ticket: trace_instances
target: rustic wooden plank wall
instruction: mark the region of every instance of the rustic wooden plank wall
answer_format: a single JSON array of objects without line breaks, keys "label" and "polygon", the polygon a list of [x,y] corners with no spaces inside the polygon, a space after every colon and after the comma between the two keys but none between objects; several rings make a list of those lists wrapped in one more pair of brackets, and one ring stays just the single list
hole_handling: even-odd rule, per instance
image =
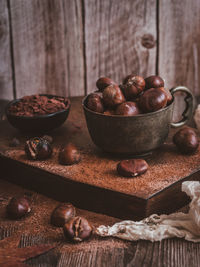
[{"label": "rustic wooden plank wall", "polygon": [[[179,0],[175,1],[171,0],[162,1],[158,0],[129,0],[125,1],[99,0],[77,0],[73,1],[67,0],[1,0],[0,5],[0,98],[11,98],[39,92],[71,96],[83,95],[94,90],[96,79],[103,74],[109,76],[118,82],[127,74],[131,72],[146,76],[157,73],[164,77],[168,88],[180,84],[188,86],[196,95],[200,94],[200,81],[199,77],[200,53],[200,2],[196,0]],[[183,105],[179,99],[177,113]]]}]

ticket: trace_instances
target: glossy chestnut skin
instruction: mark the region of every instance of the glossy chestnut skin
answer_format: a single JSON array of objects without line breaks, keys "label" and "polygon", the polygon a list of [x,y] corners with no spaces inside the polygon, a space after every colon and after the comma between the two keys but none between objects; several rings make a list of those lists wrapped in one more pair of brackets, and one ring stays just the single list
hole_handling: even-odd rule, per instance
[{"label": "glossy chestnut skin", "polygon": [[51,224],[58,227],[63,227],[71,218],[75,217],[76,213],[75,207],[70,203],[63,203],[59,205],[53,210],[51,217]]},{"label": "glossy chestnut skin", "polygon": [[111,109],[120,104],[126,101],[123,94],[121,90],[118,85],[109,85],[111,86],[106,87],[103,92],[103,102],[106,107]]},{"label": "glossy chestnut skin", "polygon": [[96,85],[99,90],[99,91],[103,91],[107,86],[116,84],[113,80],[107,77],[101,77],[97,80]]},{"label": "glossy chestnut skin", "polygon": [[132,100],[138,96],[144,90],[145,86],[145,82],[144,78],[140,76],[129,75],[124,79],[122,89],[123,87],[123,92],[127,100]]},{"label": "glossy chestnut skin", "polygon": [[180,152],[184,154],[191,154],[196,152],[198,148],[199,144],[198,138],[195,132],[192,128],[186,127],[185,127],[181,129],[173,136],[173,141],[174,143],[177,147]]},{"label": "glossy chestnut skin", "polygon": [[104,107],[103,103],[102,98],[99,94],[93,93],[89,95],[87,99],[87,107],[91,110],[99,113],[103,113],[104,111]]},{"label": "glossy chestnut skin", "polygon": [[42,138],[36,137],[34,138],[32,138],[27,141],[26,140],[25,148],[25,152],[27,156],[28,159],[37,160],[41,160],[49,158],[52,154],[52,150],[51,146],[47,140]]},{"label": "glossy chestnut skin", "polygon": [[122,115],[129,116],[136,115],[140,113],[139,107],[138,107],[137,103],[129,101],[123,103],[119,105],[118,105],[115,111],[115,114],[118,115]]},{"label": "glossy chestnut skin", "polygon": [[130,159],[128,160],[123,160],[119,163],[118,163],[117,167],[117,171],[121,176],[128,177],[133,177],[138,176],[146,172],[148,168],[148,165],[146,161],[142,159]]},{"label": "glossy chestnut skin", "polygon": [[72,143],[69,143],[63,147],[59,153],[59,163],[63,165],[69,165],[78,164],[76,163],[80,162],[81,158],[80,152],[78,150]]},{"label": "glossy chestnut skin", "polygon": [[31,210],[30,203],[28,199],[26,197],[22,196],[20,197],[14,197],[12,198],[7,206],[7,213],[9,218],[14,219],[19,219],[24,216],[28,214]]},{"label": "glossy chestnut skin", "polygon": [[91,236],[92,232],[92,227],[88,221],[85,218],[81,217],[75,217],[71,219],[63,226],[63,231],[66,238],[67,239],[76,242],[80,242],[87,239]]},{"label": "glossy chestnut skin", "polygon": [[164,83],[163,79],[159,76],[154,75],[147,77],[145,80],[146,85],[145,86],[145,90],[152,88],[155,88],[164,87]]},{"label": "glossy chestnut skin", "polygon": [[165,107],[167,103],[167,98],[166,93],[161,90],[158,88],[151,88],[144,92],[144,94],[140,97],[139,102],[139,106],[142,111],[146,113],[156,111],[160,109]]},{"label": "glossy chestnut skin", "polygon": [[169,90],[168,88],[160,87],[158,88],[161,90],[166,94],[167,98],[167,104],[169,104],[172,100],[172,95]]}]

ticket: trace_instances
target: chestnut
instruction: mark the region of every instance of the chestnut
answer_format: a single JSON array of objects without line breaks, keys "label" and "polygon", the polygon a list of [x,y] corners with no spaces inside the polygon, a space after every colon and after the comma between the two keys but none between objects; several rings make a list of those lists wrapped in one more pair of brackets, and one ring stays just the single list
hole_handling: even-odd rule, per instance
[{"label": "chestnut", "polygon": [[127,100],[132,100],[138,96],[144,90],[145,86],[145,82],[144,78],[140,76],[129,75],[124,79],[123,83],[122,90]]},{"label": "chestnut", "polygon": [[104,108],[102,98],[99,94],[91,93],[93,94],[90,94],[87,98],[87,107],[91,110],[99,113],[103,113],[104,112]]},{"label": "chestnut", "polygon": [[161,90],[158,88],[151,88],[143,93],[139,100],[139,106],[142,111],[146,113],[156,111],[160,109],[165,107],[167,103],[167,98],[166,93]]},{"label": "chestnut", "polygon": [[101,77],[96,81],[96,85],[99,90],[99,91],[103,91],[107,86],[116,84],[113,80],[107,77]]},{"label": "chestnut", "polygon": [[117,166],[117,170],[119,174],[125,177],[134,177],[142,174],[146,172],[148,168],[148,165],[146,161],[142,159],[130,159],[128,160],[122,160]]},{"label": "chestnut", "polygon": [[59,205],[53,210],[51,217],[51,224],[55,225],[53,226],[61,227],[69,220],[74,217],[75,217],[76,213],[75,207],[70,203],[63,203]]},{"label": "chestnut", "polygon": [[25,148],[25,152],[28,158],[28,159],[39,160],[45,159],[50,157],[52,154],[52,150],[51,146],[47,140],[42,138],[36,137],[34,138],[29,139],[31,140],[26,141]]},{"label": "chestnut", "polygon": [[167,98],[167,104],[169,104],[172,100],[172,95],[168,88],[160,87],[159,89],[161,90],[166,94]]},{"label": "chestnut", "polygon": [[103,92],[103,102],[105,106],[112,109],[114,107],[121,103],[125,102],[125,99],[123,94],[121,90],[118,85],[110,85],[106,87]]},{"label": "chestnut", "polygon": [[63,226],[64,237],[65,235],[66,239],[68,239],[72,241],[79,242],[83,241],[83,240],[87,239],[91,236],[92,232],[92,227],[89,222],[85,218],[81,217],[75,217],[71,219]]},{"label": "chestnut", "polygon": [[115,111],[113,110],[105,110],[103,114],[106,115],[114,115],[115,113]]},{"label": "chestnut", "polygon": [[59,163],[63,165],[72,165],[77,163],[80,162],[81,158],[80,152],[78,150],[72,143],[69,143],[63,147],[59,153]]},{"label": "chestnut", "polygon": [[117,115],[123,115],[127,116],[136,115],[140,113],[139,108],[137,104],[137,103],[129,101],[127,102],[125,102],[117,106],[115,113]]},{"label": "chestnut", "polygon": [[185,127],[181,129],[173,136],[173,141],[174,143],[177,147],[180,152],[184,154],[191,154],[196,152],[198,148],[199,144],[198,138],[195,132],[192,128],[186,127]]},{"label": "chestnut", "polygon": [[162,78],[158,76],[154,75],[150,76],[145,79],[145,90],[152,88],[164,87],[164,82]]},{"label": "chestnut", "polygon": [[18,197],[14,197],[12,198],[7,206],[7,213],[9,218],[14,219],[18,219],[24,216],[30,212],[31,210],[30,204],[28,199],[26,197],[22,196]]}]

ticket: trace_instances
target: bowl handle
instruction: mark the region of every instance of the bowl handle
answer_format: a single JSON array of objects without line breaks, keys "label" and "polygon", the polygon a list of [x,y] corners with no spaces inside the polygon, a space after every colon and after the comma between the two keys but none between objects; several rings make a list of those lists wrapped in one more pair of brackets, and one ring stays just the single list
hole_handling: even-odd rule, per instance
[{"label": "bowl handle", "polygon": [[182,119],[178,122],[173,122],[172,121],[171,126],[175,128],[182,126],[188,122],[192,116],[194,109],[194,104],[195,100],[194,96],[190,90],[187,87],[183,86],[178,86],[169,90],[174,98],[174,94],[179,91],[179,92],[183,92],[187,94],[186,95],[184,99],[186,105],[185,109],[182,114]]}]

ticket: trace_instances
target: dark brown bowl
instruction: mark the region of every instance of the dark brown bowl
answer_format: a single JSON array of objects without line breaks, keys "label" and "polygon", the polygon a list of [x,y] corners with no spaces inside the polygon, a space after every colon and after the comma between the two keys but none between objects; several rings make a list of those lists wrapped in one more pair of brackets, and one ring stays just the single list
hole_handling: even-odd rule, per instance
[{"label": "dark brown bowl", "polygon": [[[53,113],[43,115],[39,115],[31,117],[25,116],[20,116],[14,115],[9,113],[9,107],[14,104],[21,100],[19,98],[8,103],[5,109],[5,112],[8,120],[11,125],[16,128],[23,132],[38,133],[43,133],[48,132],[60,126],[64,123],[67,118],[69,114],[71,103],[70,105],[70,100],[68,99],[67,109],[58,111]],[[40,94],[49,98],[55,97],[59,97],[58,96],[46,94]]]}]

